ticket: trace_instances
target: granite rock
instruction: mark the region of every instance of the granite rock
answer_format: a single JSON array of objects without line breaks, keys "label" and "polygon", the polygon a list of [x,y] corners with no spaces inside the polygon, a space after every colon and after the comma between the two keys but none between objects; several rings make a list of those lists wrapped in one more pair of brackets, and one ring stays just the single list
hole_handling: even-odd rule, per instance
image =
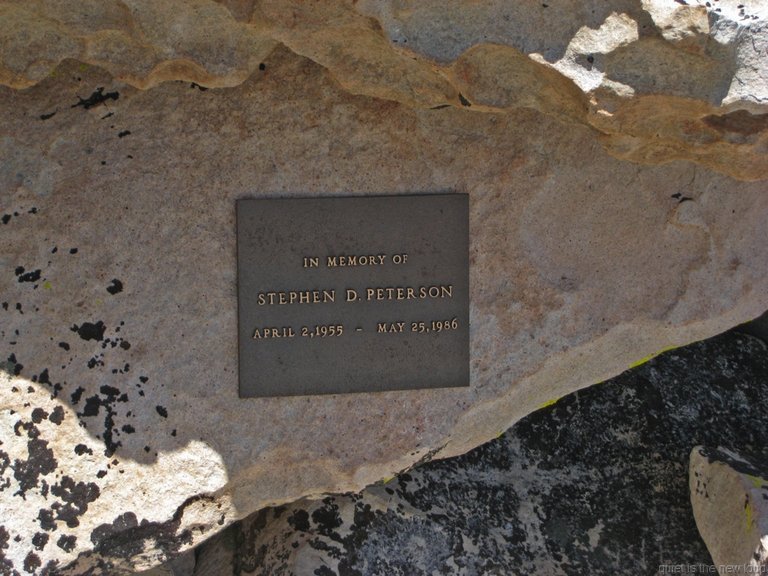
[{"label": "granite rock", "polygon": [[195,549],[191,549],[175,557],[170,561],[145,571],[136,574],[136,576],[192,576],[196,567],[196,553]]},{"label": "granite rock", "polygon": [[[714,573],[708,547],[716,564],[744,565],[760,546],[760,535],[765,536],[765,480],[739,463],[729,467],[715,451],[690,450],[691,445],[702,441],[742,448],[759,458],[768,455],[768,429],[764,426],[744,426],[743,422],[761,422],[768,408],[768,347],[753,337],[732,333],[667,353],[606,383],[574,393],[520,421],[502,436],[457,458],[427,463],[356,494],[339,495],[262,510],[200,545],[196,576],[389,576],[546,574],[552,576],[687,573]],[[689,453],[691,475],[690,500],[688,480]]]},{"label": "granite rock", "polygon": [[[768,245],[763,241],[768,201],[764,182],[741,182],[686,161],[645,167],[608,156],[593,129],[524,107],[480,114],[465,106],[429,109],[385,98],[350,93],[330,69],[279,46],[246,81],[233,88],[213,88],[172,80],[143,91],[94,66],[67,59],[43,80],[23,90],[0,87],[0,402],[0,514],[3,538],[0,554],[11,573],[114,574],[151,568],[257,510],[323,494],[356,491],[427,458],[458,455],[494,437],[529,412],[568,393],[613,376],[661,350],[698,340],[760,315],[768,306]],[[448,189],[469,193],[471,238],[471,388],[373,394],[240,400],[237,394],[234,204],[239,197],[444,192]]]},{"label": "granite rock", "polygon": [[711,554],[720,574],[762,574],[768,572],[768,469],[765,454],[755,463],[728,449],[697,446],[693,449],[690,459],[690,483],[691,501],[697,526]]},{"label": "granite rock", "polygon": [[768,57],[768,9],[762,0],[688,0],[593,0],[565,3],[514,3],[492,0],[474,2],[350,0],[171,0],[160,3],[147,0],[3,0],[0,4],[0,83],[25,89],[49,77],[68,58],[99,67],[133,86],[148,88],[168,80],[183,80],[209,87],[233,86],[244,82],[279,44],[324,66],[346,91],[420,107],[457,106],[481,112],[503,112],[523,106],[593,128],[610,154],[633,161],[656,164],[684,158],[744,180],[768,176]]}]

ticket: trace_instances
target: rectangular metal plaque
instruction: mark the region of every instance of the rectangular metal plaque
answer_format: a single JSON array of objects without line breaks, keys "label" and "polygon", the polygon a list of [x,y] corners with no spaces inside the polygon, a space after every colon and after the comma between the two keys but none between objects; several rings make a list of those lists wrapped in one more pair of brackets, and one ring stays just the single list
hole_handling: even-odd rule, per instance
[{"label": "rectangular metal plaque", "polygon": [[244,199],[237,202],[239,341],[239,384],[241,397],[255,397],[380,391],[469,386],[469,319],[468,196],[463,194],[293,199]]}]

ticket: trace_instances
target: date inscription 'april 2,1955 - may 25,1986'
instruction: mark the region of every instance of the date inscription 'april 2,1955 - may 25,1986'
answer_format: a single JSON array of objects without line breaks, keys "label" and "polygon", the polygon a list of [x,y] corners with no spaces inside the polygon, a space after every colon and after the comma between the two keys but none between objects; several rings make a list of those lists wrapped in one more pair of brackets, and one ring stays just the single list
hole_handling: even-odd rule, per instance
[{"label": "date inscription 'april 2,1955 - may 25,1986'", "polygon": [[239,383],[241,397],[254,397],[359,392],[469,386],[469,329],[468,196],[463,194],[314,198],[242,199],[237,204],[239,340]]}]

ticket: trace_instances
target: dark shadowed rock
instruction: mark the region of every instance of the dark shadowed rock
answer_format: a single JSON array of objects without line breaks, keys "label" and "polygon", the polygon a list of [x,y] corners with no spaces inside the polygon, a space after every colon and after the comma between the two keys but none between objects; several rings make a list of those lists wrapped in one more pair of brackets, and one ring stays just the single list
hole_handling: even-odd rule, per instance
[{"label": "dark shadowed rock", "polygon": [[196,576],[227,576],[231,574],[321,576],[542,574],[562,576],[633,574],[656,574],[660,566],[711,564],[711,559],[697,531],[688,495],[688,459],[691,445],[702,443],[740,448],[759,457],[768,456],[768,427],[743,423],[760,421],[768,411],[768,354],[765,344],[756,338],[733,332],[663,355],[608,382],[575,393],[523,419],[500,438],[457,458],[425,464],[356,495],[341,495],[260,511],[202,546]]}]

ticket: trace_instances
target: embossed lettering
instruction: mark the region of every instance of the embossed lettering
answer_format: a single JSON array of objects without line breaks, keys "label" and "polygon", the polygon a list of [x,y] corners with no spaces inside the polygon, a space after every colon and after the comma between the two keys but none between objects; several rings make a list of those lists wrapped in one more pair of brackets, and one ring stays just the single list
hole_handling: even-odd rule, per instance
[{"label": "embossed lettering", "polygon": [[379,254],[375,255],[329,255],[326,259],[326,266],[330,268],[341,267],[370,266],[378,266],[382,265],[386,262],[387,256],[386,254]]},{"label": "embossed lettering", "polygon": [[323,290],[284,291],[259,292],[257,295],[257,302],[258,306],[271,305],[304,304],[332,303],[335,302],[335,289]]}]

